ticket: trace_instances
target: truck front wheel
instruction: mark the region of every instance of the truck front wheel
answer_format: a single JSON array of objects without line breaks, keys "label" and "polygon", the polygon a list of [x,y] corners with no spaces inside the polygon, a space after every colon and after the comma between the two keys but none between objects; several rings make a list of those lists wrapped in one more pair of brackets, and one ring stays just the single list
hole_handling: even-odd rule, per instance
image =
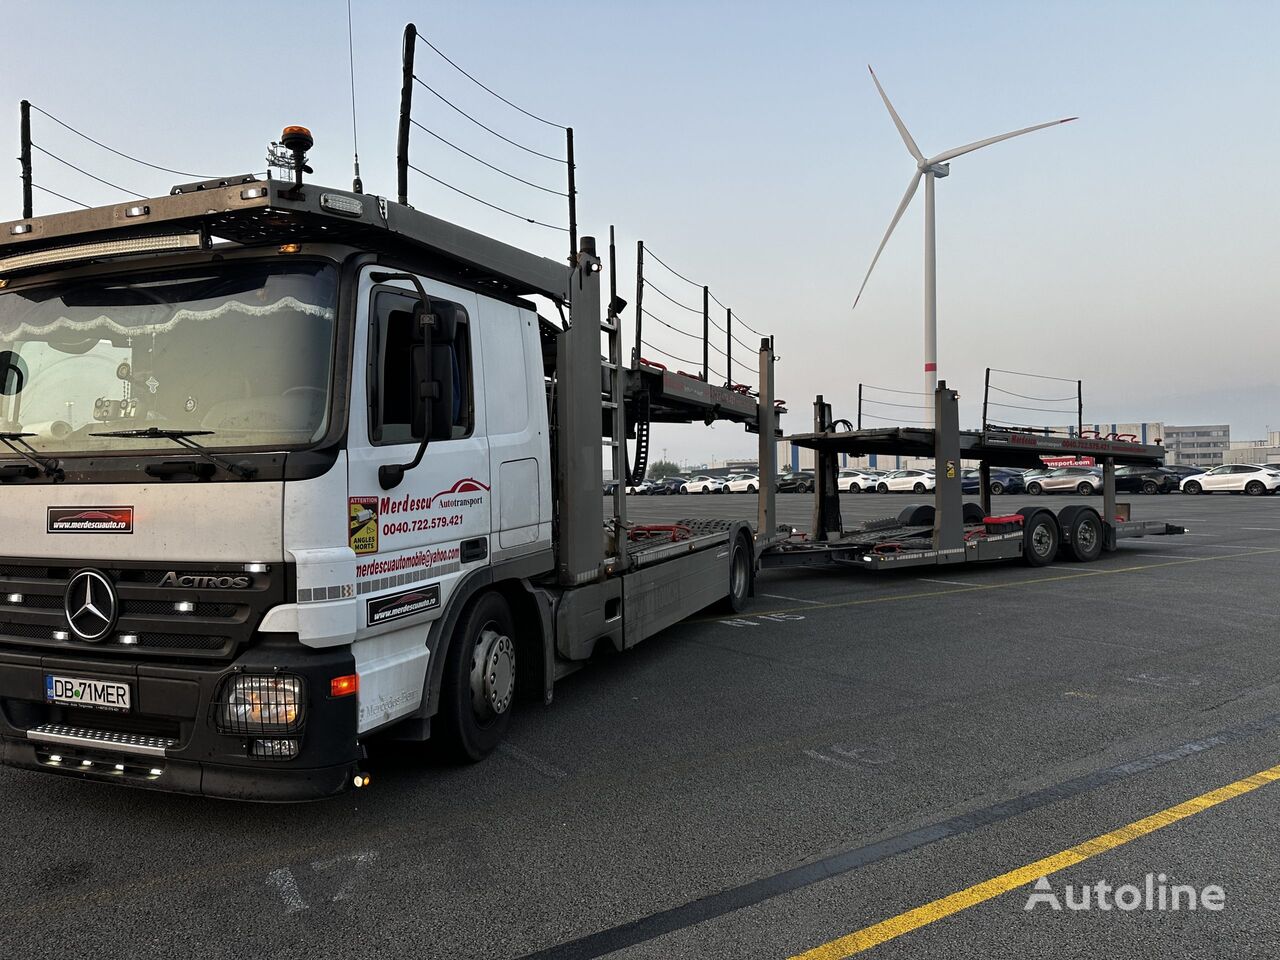
[{"label": "truck front wheel", "polygon": [[486,593],[475,602],[452,641],[447,657],[442,687],[443,696],[439,718],[442,724],[445,750],[460,762],[480,761],[501,742],[509,725],[516,687],[516,649],[512,616],[506,601],[497,593]]}]

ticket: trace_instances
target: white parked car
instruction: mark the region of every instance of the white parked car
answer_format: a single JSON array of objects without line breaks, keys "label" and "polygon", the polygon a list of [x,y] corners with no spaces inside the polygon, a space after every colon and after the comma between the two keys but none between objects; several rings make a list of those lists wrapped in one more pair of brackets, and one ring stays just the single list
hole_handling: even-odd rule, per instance
[{"label": "white parked car", "polygon": [[729,478],[726,485],[729,493],[757,493],[760,487],[760,480],[757,474],[741,474]]},{"label": "white parked car", "polygon": [[699,475],[688,480],[681,489],[681,493],[690,494],[725,493],[728,489],[728,485],[724,480],[704,475]]},{"label": "white parked car", "polygon": [[857,493],[876,490],[878,483],[883,475],[876,473],[854,469],[844,469],[839,472],[837,482],[838,489],[843,492]]},{"label": "white parked car", "polygon": [[1280,487],[1280,472],[1255,464],[1224,464],[1203,473],[1186,477],[1181,481],[1180,488],[1186,494],[1212,493],[1221,491],[1242,492],[1251,495],[1274,494]]},{"label": "white parked car", "polygon": [[936,485],[935,476],[930,472],[918,469],[903,469],[890,472],[878,481],[876,488],[879,493],[902,492],[909,492],[922,493],[934,490]]}]

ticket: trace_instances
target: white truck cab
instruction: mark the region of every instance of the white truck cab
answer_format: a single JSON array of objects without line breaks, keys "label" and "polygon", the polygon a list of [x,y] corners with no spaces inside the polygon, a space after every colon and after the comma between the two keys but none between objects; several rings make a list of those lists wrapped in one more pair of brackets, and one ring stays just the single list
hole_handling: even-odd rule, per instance
[{"label": "white truck cab", "polygon": [[[602,445],[618,452],[640,413],[670,420],[732,419],[759,431],[770,456],[776,415],[767,389],[758,400],[695,379],[601,358],[602,337],[617,354],[617,316],[600,317],[599,262],[589,237],[571,265],[544,259],[374,196],[244,176],[178,188],[167,198],[0,224],[0,662],[0,748],[4,764],[103,781],[236,798],[287,801],[325,796],[365,782],[361,762],[370,736],[442,740],[462,759],[479,760],[501,740],[517,698],[550,702],[554,680],[591,655],[599,641],[623,649],[716,600],[744,603],[765,541],[746,522],[635,534],[620,490],[609,518],[600,495]],[[531,296],[570,309],[565,324],[540,318]],[[762,382],[772,383],[772,352],[761,348]]]}]

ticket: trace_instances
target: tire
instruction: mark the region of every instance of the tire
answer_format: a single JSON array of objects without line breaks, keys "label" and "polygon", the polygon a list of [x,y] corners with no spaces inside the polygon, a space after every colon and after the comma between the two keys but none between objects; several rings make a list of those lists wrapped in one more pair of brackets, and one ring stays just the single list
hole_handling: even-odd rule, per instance
[{"label": "tire", "polygon": [[719,605],[725,611],[737,613],[744,609],[752,593],[754,572],[754,560],[751,547],[745,537],[739,535],[734,541],[729,566],[729,591]]},{"label": "tire", "polygon": [[1245,493],[1250,496],[1259,496],[1266,492],[1266,487],[1262,482],[1255,480],[1248,483],[1245,488]]},{"label": "tire", "polygon": [[913,493],[920,494],[926,492],[926,487],[924,483],[917,482],[913,487]]},{"label": "tire", "polygon": [[862,487],[858,483],[854,482],[855,483],[851,483],[847,490],[848,493],[858,494],[862,493]]},{"label": "tire", "polygon": [[1082,507],[1073,512],[1070,516],[1060,515],[1060,522],[1070,542],[1064,545],[1068,558],[1080,562],[1091,562],[1098,559],[1103,551],[1103,533],[1101,520],[1092,508]]},{"label": "tire", "polygon": [[1040,495],[1042,492],[1042,487],[1039,483],[1033,482],[1027,485],[1027,493],[1031,495]]},{"label": "tire", "polygon": [[1188,481],[1182,486],[1183,493],[1190,495],[1198,495],[1202,492],[1202,488],[1201,484],[1195,481]]},{"label": "tire", "polygon": [[1077,493],[1082,496],[1092,496],[1095,490],[1093,484],[1088,481],[1082,481],[1077,487]]},{"label": "tire", "polygon": [[1159,493],[1160,488],[1158,484],[1151,480],[1146,480],[1142,486],[1142,493],[1146,495],[1155,495]]},{"label": "tire", "polygon": [[1058,552],[1060,541],[1057,520],[1050,511],[1043,509],[1026,508],[1021,512],[1024,517],[1024,546],[1023,557],[1028,566],[1041,567],[1052,563]]},{"label": "tire", "polygon": [[877,492],[881,494],[887,494],[889,491],[887,484],[883,482],[877,485]]},{"label": "tire", "polygon": [[442,680],[442,701],[439,715],[443,736],[442,748],[455,760],[475,763],[493,751],[503,739],[509,726],[516,688],[515,632],[513,619],[507,602],[497,593],[484,593],[474,602],[462,621],[450,644]]},{"label": "tire", "polygon": [[754,494],[757,492],[757,488],[753,485],[748,485],[746,489],[746,494]]},{"label": "tire", "polygon": [[804,483],[797,484],[797,492],[803,494],[807,493],[811,490],[808,485]]},{"label": "tire", "polygon": [[993,495],[1002,495],[1005,491],[1004,485],[999,481],[993,481],[990,486],[990,493]]}]

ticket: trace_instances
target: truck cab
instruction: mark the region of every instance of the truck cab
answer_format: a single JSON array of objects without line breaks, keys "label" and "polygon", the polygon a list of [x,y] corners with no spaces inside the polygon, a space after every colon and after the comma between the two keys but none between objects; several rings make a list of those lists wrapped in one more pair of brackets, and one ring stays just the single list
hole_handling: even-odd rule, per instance
[{"label": "truck cab", "polygon": [[[244,176],[177,187],[167,198],[0,224],[0,645],[0,758],[7,765],[103,781],[242,799],[293,800],[323,797],[366,782],[364,747],[371,736],[437,741],[464,761],[483,758],[504,735],[516,697],[549,703],[554,681],[607,641],[620,650],[728,594],[739,604],[749,590],[760,545],[745,522],[629,540],[621,491],[610,519],[600,496],[602,443],[619,455],[630,409],[670,418],[773,415],[773,409],[709,384],[601,359],[602,329],[617,353],[617,318],[600,318],[599,262],[589,237],[570,264],[539,257],[377,196]],[[540,318],[531,296],[570,310],[563,324]]]}]

